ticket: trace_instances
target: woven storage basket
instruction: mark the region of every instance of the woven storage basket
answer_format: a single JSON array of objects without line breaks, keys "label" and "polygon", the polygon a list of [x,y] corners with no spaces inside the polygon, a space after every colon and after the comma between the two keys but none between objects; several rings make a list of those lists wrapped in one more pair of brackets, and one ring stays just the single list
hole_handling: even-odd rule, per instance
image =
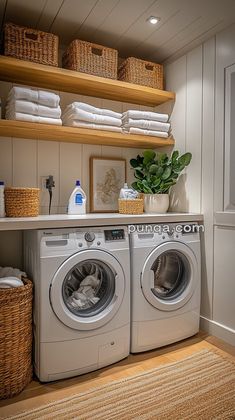
[{"label": "woven storage basket", "polygon": [[113,79],[117,79],[117,72],[118,54],[117,50],[84,41],[78,40],[73,40],[67,49],[63,56],[63,67],[68,69],[90,74]]},{"label": "woven storage basket", "polygon": [[21,392],[26,385],[31,381],[32,375],[32,306],[33,288],[32,283],[29,279],[24,279],[24,286],[7,289],[0,289],[0,399],[9,398]]},{"label": "woven storage basket", "polygon": [[11,23],[6,23],[4,30],[4,55],[14,57],[20,59],[32,61],[37,63],[49,65],[54,66],[58,66],[58,36],[53,34],[44,32],[37,30],[19,26]]},{"label": "woven storage basket", "polygon": [[159,64],[138,59],[133,57],[129,57],[122,63],[118,70],[118,79],[127,82],[146,86],[159,89],[163,89],[163,66]]},{"label": "woven storage basket", "polygon": [[143,199],[141,198],[137,198],[139,199],[128,200],[130,199],[120,199],[118,200],[119,208],[119,213],[124,214],[142,214],[143,212]]},{"label": "woven storage basket", "polygon": [[24,217],[39,216],[39,195],[40,189],[36,188],[23,188],[9,187],[5,189],[5,208],[7,217]]}]

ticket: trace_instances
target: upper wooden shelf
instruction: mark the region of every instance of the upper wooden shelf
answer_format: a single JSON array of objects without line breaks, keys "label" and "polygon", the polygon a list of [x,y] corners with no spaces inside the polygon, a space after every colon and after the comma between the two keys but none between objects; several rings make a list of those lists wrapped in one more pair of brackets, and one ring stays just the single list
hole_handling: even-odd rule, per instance
[{"label": "upper wooden shelf", "polygon": [[131,103],[149,106],[155,106],[176,98],[174,92],[160,90],[138,85],[119,81],[95,76],[87,74],[50,66],[42,65],[5,56],[0,56],[0,80],[16,83],[23,84],[61,91],[74,93]]},{"label": "upper wooden shelf", "polygon": [[69,127],[18,121],[6,120],[0,120],[0,136],[19,138],[56,141],[89,144],[95,144],[120,147],[147,148],[152,148],[168,146],[174,146],[174,140],[170,138],[168,139],[164,139],[156,137],[145,136],[130,134],[126,134],[115,132],[90,129]]}]

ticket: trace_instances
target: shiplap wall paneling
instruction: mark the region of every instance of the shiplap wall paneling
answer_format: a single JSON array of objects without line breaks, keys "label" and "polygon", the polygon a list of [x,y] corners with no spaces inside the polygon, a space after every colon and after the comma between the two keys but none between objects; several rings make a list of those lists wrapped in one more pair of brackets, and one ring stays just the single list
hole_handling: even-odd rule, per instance
[{"label": "shiplap wall paneling", "polygon": [[187,70],[186,115],[186,151],[192,152],[192,160],[189,167],[186,170],[186,183],[187,199],[189,204],[188,209],[189,211],[200,212],[201,208],[201,143],[202,111],[202,45],[187,54]]},{"label": "shiplap wall paneling", "polygon": [[214,90],[215,76],[215,37],[203,44],[203,91],[202,112],[202,154],[201,158],[202,164],[201,208],[204,217],[205,234],[202,237],[202,273],[201,314],[206,317],[212,319],[212,302],[213,280],[213,213],[214,215],[213,208],[214,172],[214,139],[215,135],[214,128],[214,102],[215,94]]},{"label": "shiplap wall paneling", "polygon": [[33,187],[37,186],[37,140],[19,139],[13,139],[13,160],[12,164],[13,172],[13,185],[19,187]]},{"label": "shiplap wall paneling", "polygon": [[7,137],[1,137],[0,156],[0,180],[5,182],[6,187],[7,186],[12,186],[13,180],[13,168],[12,161],[13,157],[12,150],[12,139]]},{"label": "shiplap wall paneling", "polygon": [[[186,68],[187,70],[186,61],[186,55],[173,63],[166,66],[165,70],[166,84],[166,88],[169,90],[174,89],[176,96],[175,103],[170,118],[172,134],[176,142],[175,147],[181,154],[185,153],[186,147],[186,93],[187,79]],[[178,184],[171,189],[170,206],[171,211],[187,211],[189,206],[187,200],[185,185],[185,176],[184,174],[179,177]],[[163,108],[158,107],[159,110],[163,111]],[[166,111],[165,107],[164,111]]]}]

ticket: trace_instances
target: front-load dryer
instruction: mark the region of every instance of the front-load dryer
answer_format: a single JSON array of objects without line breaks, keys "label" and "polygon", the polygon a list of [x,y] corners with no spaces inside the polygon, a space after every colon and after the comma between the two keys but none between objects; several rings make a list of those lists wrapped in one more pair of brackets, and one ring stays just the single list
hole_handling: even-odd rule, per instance
[{"label": "front-load dryer", "polygon": [[25,232],[24,241],[24,252],[25,270],[34,281],[34,365],[36,374],[41,381],[50,381],[86,373],[116,362],[128,356],[130,348],[130,281],[129,240],[126,227],[105,227],[99,228],[60,229],[32,231]]},{"label": "front-load dryer", "polygon": [[132,307],[131,312],[131,352],[141,352],[156,348],[184,339],[197,333],[199,329],[201,272],[200,241],[199,226],[195,224],[184,225],[169,224],[171,225],[145,225],[130,226],[131,276]]}]

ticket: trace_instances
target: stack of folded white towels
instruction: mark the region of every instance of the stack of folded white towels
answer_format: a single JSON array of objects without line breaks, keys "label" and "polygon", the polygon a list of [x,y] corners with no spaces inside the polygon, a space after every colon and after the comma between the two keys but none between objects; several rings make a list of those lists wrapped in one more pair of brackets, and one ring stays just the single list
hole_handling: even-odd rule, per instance
[{"label": "stack of folded white towels", "polygon": [[162,114],[154,112],[143,111],[135,110],[128,110],[122,114],[122,123],[123,131],[128,133],[144,135],[151,136],[155,136],[165,138],[169,138],[170,125],[167,121],[169,120],[169,114]]},{"label": "stack of folded white towels", "polygon": [[73,102],[72,104],[68,105],[63,113],[62,117],[63,125],[68,126],[86,128],[111,131],[122,132],[122,114],[106,109],[98,108],[82,102]]},{"label": "stack of folded white towels", "polygon": [[6,110],[6,119],[13,120],[18,120],[36,123],[52,124],[57,125],[62,125],[61,114],[60,101],[60,97],[56,94],[52,92],[35,89],[32,89],[28,87],[19,87],[17,86],[12,88],[8,96]]}]

